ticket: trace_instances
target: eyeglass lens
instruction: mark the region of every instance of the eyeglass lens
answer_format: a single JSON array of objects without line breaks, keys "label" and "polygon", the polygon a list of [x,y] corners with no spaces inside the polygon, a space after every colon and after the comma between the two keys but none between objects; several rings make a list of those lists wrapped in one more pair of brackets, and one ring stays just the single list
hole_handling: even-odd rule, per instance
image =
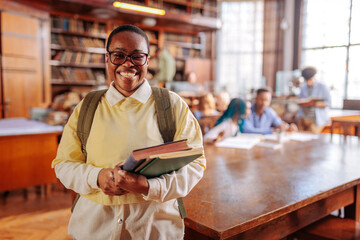
[{"label": "eyeglass lens", "polygon": [[113,52],[111,53],[110,54],[110,59],[112,63],[116,65],[120,65],[124,63],[126,61],[127,57],[130,57],[131,61],[134,65],[141,66],[145,64],[147,58],[146,54],[140,53],[142,54],[136,54],[128,55],[121,53]]}]

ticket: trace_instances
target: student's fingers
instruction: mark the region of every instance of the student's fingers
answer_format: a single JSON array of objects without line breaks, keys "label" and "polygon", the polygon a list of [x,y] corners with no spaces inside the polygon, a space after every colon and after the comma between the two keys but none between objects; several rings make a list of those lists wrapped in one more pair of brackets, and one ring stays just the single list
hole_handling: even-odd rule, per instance
[{"label": "student's fingers", "polygon": [[121,167],[125,164],[122,162],[118,164],[117,164],[114,169],[114,170],[121,169]]},{"label": "student's fingers", "polygon": [[114,172],[115,184],[117,188],[120,188],[129,192],[131,192],[143,194],[147,194],[149,186],[146,177],[119,169],[118,170]]},{"label": "student's fingers", "polygon": [[109,168],[103,168],[99,173],[97,182],[99,187],[103,190],[109,187],[109,183],[114,179],[113,169]]}]

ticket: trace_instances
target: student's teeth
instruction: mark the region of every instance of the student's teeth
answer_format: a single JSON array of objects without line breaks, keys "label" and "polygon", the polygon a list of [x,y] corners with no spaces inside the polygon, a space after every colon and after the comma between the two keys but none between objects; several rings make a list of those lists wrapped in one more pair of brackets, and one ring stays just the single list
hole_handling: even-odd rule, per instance
[{"label": "student's teeth", "polygon": [[135,73],[133,72],[122,72],[121,75],[125,77],[131,77],[135,76]]}]

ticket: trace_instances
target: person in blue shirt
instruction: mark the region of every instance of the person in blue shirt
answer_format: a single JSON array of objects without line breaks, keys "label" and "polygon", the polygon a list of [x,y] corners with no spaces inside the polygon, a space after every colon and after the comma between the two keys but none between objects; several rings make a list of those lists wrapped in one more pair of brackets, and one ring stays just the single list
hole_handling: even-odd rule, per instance
[{"label": "person in blue shirt", "polygon": [[277,114],[270,106],[272,96],[270,91],[266,88],[261,88],[257,90],[257,94],[255,99],[255,103],[251,106],[251,113],[249,117],[244,121],[243,128],[243,133],[271,134],[275,129],[279,129],[282,131],[297,131],[297,126],[294,124],[288,124],[282,121],[280,117]]},{"label": "person in blue shirt", "polygon": [[307,99],[310,101],[306,101],[302,104],[298,104],[300,105],[300,109],[297,114],[299,129],[306,131],[310,131],[314,133],[320,133],[325,125],[329,122],[328,112],[328,108],[331,103],[331,99],[329,90],[325,84],[316,81],[315,77],[317,72],[316,68],[312,67],[307,67],[302,70],[302,76],[305,80],[305,82],[300,88],[299,99]]}]

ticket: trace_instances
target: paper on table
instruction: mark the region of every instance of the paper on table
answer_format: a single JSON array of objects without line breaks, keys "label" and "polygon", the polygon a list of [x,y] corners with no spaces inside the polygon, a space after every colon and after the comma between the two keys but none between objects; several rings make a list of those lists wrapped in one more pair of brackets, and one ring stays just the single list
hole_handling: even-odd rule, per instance
[{"label": "paper on table", "polygon": [[281,143],[269,142],[264,141],[259,143],[255,146],[261,147],[273,149],[276,150],[274,149],[278,149],[282,147],[282,144]]},{"label": "paper on table", "polygon": [[223,140],[215,144],[215,146],[220,147],[234,148],[245,149],[250,149],[259,142],[261,141],[261,138],[257,136],[250,136],[242,134],[241,135],[234,137],[226,138]]},{"label": "paper on table", "polygon": [[290,135],[289,136],[289,137],[291,140],[305,142],[305,141],[309,141],[314,139],[318,139],[319,137],[319,135],[318,134],[302,133],[294,133]]}]

